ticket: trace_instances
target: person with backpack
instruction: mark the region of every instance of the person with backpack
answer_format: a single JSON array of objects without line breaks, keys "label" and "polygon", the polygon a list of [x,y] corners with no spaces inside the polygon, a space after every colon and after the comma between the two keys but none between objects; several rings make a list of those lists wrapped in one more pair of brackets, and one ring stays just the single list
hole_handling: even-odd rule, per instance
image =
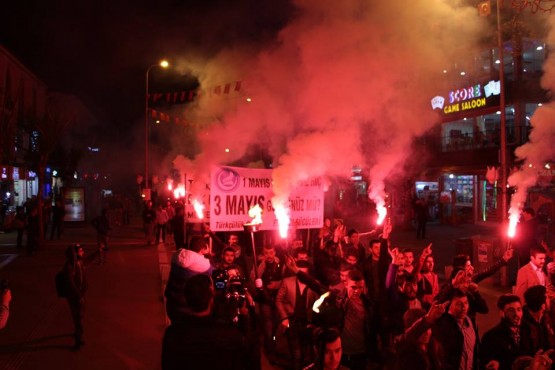
[{"label": "person with backpack", "polygon": [[83,340],[83,319],[85,300],[85,295],[88,285],[86,277],[86,266],[96,258],[99,250],[85,257],[85,253],[83,247],[79,244],[75,244],[68,247],[65,253],[66,257],[66,261],[62,270],[56,277],[56,285],[59,296],[66,298],[69,306],[75,330],[74,335],[75,342],[72,350],[77,351],[86,343]]}]

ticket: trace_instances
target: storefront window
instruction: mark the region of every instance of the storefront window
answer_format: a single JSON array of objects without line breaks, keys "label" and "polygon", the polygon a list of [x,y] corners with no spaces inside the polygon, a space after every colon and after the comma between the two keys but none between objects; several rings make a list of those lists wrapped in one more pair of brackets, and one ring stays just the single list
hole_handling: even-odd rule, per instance
[{"label": "storefront window", "polygon": [[456,204],[462,204],[472,206],[473,198],[473,189],[474,183],[473,176],[463,175],[455,175],[451,174],[445,176],[445,180],[444,182],[446,191],[455,191],[456,197]]}]

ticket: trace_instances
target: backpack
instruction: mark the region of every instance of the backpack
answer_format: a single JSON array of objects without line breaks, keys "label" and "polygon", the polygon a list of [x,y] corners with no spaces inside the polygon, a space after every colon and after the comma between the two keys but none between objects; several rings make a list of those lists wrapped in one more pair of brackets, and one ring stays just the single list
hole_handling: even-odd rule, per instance
[{"label": "backpack", "polygon": [[68,284],[66,275],[65,275],[63,270],[62,270],[55,275],[55,284],[57,296],[62,298],[66,298],[68,295]]}]

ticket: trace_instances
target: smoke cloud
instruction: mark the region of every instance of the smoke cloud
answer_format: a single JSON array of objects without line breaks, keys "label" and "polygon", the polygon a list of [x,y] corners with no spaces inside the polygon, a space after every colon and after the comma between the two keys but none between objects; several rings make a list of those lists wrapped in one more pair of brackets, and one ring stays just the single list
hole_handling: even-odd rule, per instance
[{"label": "smoke cloud", "polygon": [[[519,171],[512,174],[508,179],[509,185],[515,187],[516,191],[511,198],[510,209],[511,219],[514,223],[518,219],[520,211],[526,201],[529,188],[535,185],[538,180],[539,172],[547,162],[552,161],[555,157],[555,147],[553,144],[555,141],[555,103],[551,102],[538,107],[530,121],[531,129],[528,142],[515,150],[515,154],[517,159],[522,161],[522,165]],[[550,53],[543,66],[544,72],[541,82],[542,88],[551,92],[555,92],[555,56]],[[548,18],[549,31],[547,41],[548,46],[555,44],[555,15]]]},{"label": "smoke cloud", "polygon": [[[274,159],[274,202],[283,203],[298,181],[318,176],[349,176],[353,164],[369,169],[371,198],[378,203],[384,200],[384,181],[401,168],[410,153],[412,140],[429,130],[438,120],[430,105],[430,99],[444,88],[442,74],[448,63],[461,58],[478,40],[484,25],[476,9],[451,0],[418,0],[410,2],[366,1],[296,0],[296,17],[281,29],[274,41],[260,50],[238,49],[223,51],[197,71],[202,87],[229,81],[243,80],[243,96],[233,101],[218,101],[201,96],[187,114],[193,119],[198,117],[203,123],[199,136],[202,152],[191,162],[180,160],[182,171],[207,171],[212,164],[228,163],[241,157],[253,142],[267,149]],[[208,117],[218,118],[204,125]]]}]

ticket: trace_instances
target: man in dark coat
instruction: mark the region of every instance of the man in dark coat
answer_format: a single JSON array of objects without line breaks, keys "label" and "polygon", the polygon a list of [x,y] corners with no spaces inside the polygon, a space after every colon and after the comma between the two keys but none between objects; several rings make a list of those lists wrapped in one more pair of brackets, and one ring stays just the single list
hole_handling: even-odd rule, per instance
[{"label": "man in dark coat", "polygon": [[501,314],[501,322],[496,326],[485,333],[482,338],[480,356],[481,360],[481,364],[487,368],[506,369],[511,370],[514,360],[523,354],[522,348],[522,344],[528,341],[529,334],[524,326],[520,326],[523,314],[522,305],[518,296],[510,294],[505,294],[499,297],[497,304]]},{"label": "man in dark coat", "polygon": [[61,236],[63,229],[63,225],[64,219],[66,212],[63,204],[61,200],[56,200],[55,204],[52,208],[52,226],[50,236],[50,240],[54,240],[55,234],[58,240],[59,240]]},{"label": "man in dark coat", "polygon": [[200,274],[194,276],[187,280],[184,289],[185,298],[191,309],[191,315],[185,316],[182,321],[172,324],[167,328],[163,339],[162,356],[162,370],[185,369],[193,370],[207,369],[236,370],[254,367],[249,360],[250,355],[248,342],[241,331],[232,324],[219,322],[214,315],[214,291],[212,281],[209,276]]},{"label": "man in dark coat", "polygon": [[447,312],[437,319],[432,328],[432,336],[439,346],[438,355],[439,368],[448,370],[465,369],[477,369],[478,363],[478,357],[479,339],[475,325],[471,319],[467,315],[469,308],[468,298],[466,294],[459,289],[455,288],[450,292],[450,303]]}]

